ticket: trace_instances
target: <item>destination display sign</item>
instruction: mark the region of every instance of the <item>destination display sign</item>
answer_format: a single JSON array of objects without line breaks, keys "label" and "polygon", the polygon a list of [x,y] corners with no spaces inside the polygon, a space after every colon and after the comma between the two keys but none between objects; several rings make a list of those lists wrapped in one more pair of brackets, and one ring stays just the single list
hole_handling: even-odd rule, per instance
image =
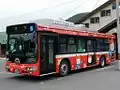
[{"label": "destination display sign", "polygon": [[15,25],[7,26],[7,29],[6,33],[9,34],[15,34],[28,33],[32,33],[34,30],[35,32],[36,26],[34,23],[30,23],[28,24],[23,24]]}]

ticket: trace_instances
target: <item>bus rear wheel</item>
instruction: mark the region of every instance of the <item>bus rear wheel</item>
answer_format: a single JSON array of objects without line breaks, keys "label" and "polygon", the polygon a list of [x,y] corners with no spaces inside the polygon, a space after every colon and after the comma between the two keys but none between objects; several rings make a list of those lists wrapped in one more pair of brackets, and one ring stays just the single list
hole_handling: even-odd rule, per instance
[{"label": "bus rear wheel", "polygon": [[65,60],[61,62],[60,65],[60,73],[59,71],[60,76],[66,76],[68,74],[69,70],[69,65],[67,61]]},{"label": "bus rear wheel", "polygon": [[104,67],[106,64],[105,56],[104,58],[103,55],[100,59],[100,67]]}]

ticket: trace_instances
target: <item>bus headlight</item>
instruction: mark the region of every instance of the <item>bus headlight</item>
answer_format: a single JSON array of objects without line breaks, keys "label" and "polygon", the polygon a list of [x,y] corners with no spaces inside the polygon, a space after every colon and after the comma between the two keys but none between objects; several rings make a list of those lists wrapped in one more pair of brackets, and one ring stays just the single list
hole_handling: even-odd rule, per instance
[{"label": "bus headlight", "polygon": [[38,69],[35,65],[32,69],[34,70],[32,71],[36,71]]},{"label": "bus headlight", "polygon": [[29,71],[36,71],[37,69],[37,67],[27,67],[26,70]]},{"label": "bus headlight", "polygon": [[31,69],[28,67],[25,69],[28,71]]}]

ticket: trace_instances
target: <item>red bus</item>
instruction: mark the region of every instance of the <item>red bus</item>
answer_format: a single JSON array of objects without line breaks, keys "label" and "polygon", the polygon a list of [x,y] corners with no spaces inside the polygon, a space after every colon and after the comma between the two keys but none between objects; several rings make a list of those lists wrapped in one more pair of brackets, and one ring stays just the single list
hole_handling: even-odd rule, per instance
[{"label": "red bus", "polygon": [[115,49],[115,37],[112,35],[94,32],[90,32],[84,29],[76,28],[76,26],[71,24],[71,26],[67,22],[66,24],[54,21],[54,24],[49,25],[51,24],[31,23],[19,24],[7,26],[7,31],[6,29],[7,37],[7,54],[6,52],[7,61],[5,67],[8,72],[20,74],[25,75],[40,76],[52,74],[58,74],[62,76],[63,76],[67,75],[70,71],[96,66],[104,67],[107,64],[109,64],[116,59]]}]

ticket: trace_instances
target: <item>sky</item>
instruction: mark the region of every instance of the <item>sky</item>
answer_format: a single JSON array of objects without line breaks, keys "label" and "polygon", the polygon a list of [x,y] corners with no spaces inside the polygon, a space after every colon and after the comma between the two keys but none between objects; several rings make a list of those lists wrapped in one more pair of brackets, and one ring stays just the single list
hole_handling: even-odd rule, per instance
[{"label": "sky", "polygon": [[0,0],[0,31],[5,31],[5,27],[8,25],[23,22],[27,22],[33,20],[35,20],[43,18],[60,19],[60,18],[65,19],[66,19],[78,13],[85,12],[89,12],[96,8],[107,1],[109,0]]}]

